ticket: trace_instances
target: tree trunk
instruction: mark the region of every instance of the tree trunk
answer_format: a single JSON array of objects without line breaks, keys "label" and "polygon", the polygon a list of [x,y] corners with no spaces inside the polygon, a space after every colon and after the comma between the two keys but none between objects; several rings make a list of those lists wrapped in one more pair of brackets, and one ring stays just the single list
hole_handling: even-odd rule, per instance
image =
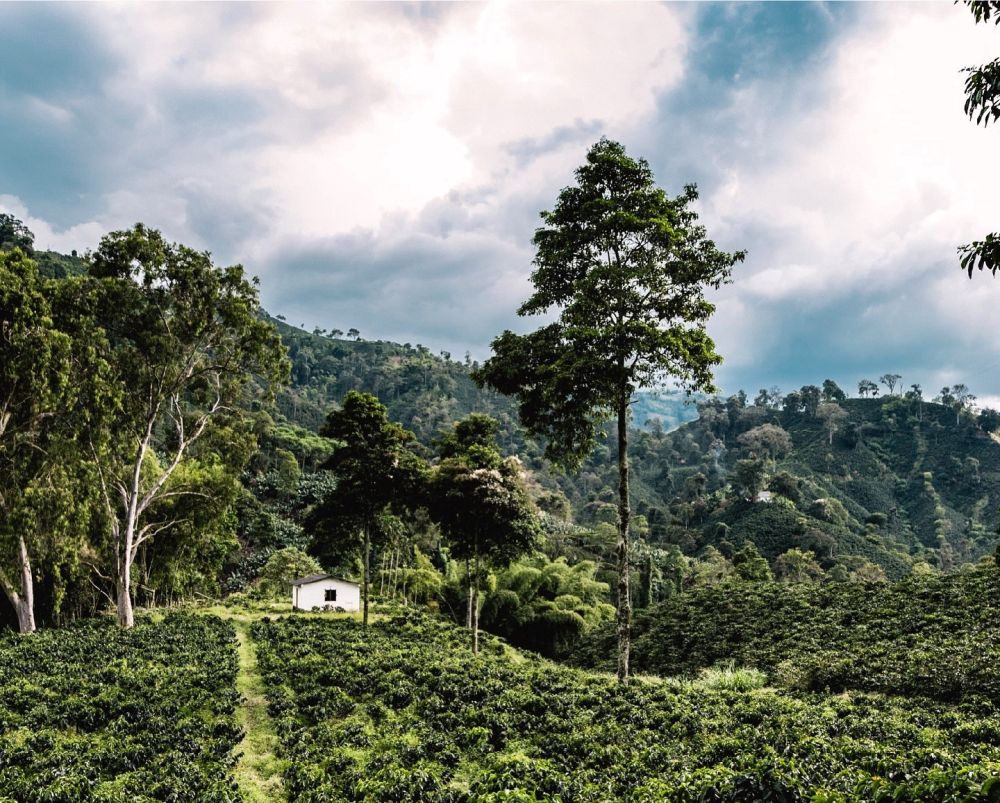
[{"label": "tree trunk", "polygon": [[12,583],[5,572],[0,572],[0,584],[14,609],[17,617],[19,633],[25,634],[34,632],[36,628],[34,612],[34,588],[29,556],[24,538],[20,536],[19,541],[18,559],[20,574],[20,585],[19,589]]},{"label": "tree trunk", "polygon": [[629,502],[629,468],[627,450],[627,423],[628,399],[623,392],[618,411],[618,459],[619,481],[619,530],[616,548],[618,567],[618,598],[617,627],[619,647],[617,678],[622,683],[627,683],[629,671],[631,616],[630,579],[629,553],[630,549],[629,536],[630,507]]},{"label": "tree trunk", "polygon": [[467,610],[466,625],[467,629],[471,630],[473,626],[473,584],[470,560],[467,557],[466,562],[466,570],[468,585]]},{"label": "tree trunk", "polygon": [[370,534],[368,525],[366,523],[363,533],[363,628],[367,628],[368,623],[369,603],[369,588],[368,590],[369,578],[370,548]]},{"label": "tree trunk", "polygon": [[134,614],[132,602],[130,585],[131,575],[131,560],[125,563],[121,578],[119,578],[117,590],[117,614],[118,624],[122,627],[131,629],[134,625]]},{"label": "tree trunk", "polygon": [[479,559],[478,554],[476,554],[474,563],[475,571],[475,576],[473,584],[472,601],[472,650],[474,655],[478,655],[479,649],[479,640],[478,638],[479,628]]}]

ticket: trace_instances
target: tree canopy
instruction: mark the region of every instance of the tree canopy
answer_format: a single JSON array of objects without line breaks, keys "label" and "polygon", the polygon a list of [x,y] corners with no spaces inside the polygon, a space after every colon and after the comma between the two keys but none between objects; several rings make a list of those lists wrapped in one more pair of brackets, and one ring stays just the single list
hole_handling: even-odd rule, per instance
[{"label": "tree canopy", "polygon": [[341,408],[331,411],[321,431],[322,435],[334,441],[334,450],[322,467],[332,472],[337,482],[336,487],[318,503],[310,514],[310,525],[316,536],[315,550],[322,556],[348,545],[360,550],[363,573],[363,623],[367,626],[370,554],[373,541],[382,542],[386,528],[379,525],[387,507],[414,502],[418,497],[425,470],[422,460],[409,450],[415,436],[400,425],[389,421],[386,407],[373,395],[353,391],[344,396]]},{"label": "tree canopy", "polygon": [[255,284],[246,279],[242,266],[216,267],[207,253],[167,242],[158,232],[141,225],[105,236],[89,261],[89,278],[95,300],[93,313],[107,335],[110,382],[118,401],[109,425],[112,436],[106,448],[92,446],[110,526],[108,547],[113,557],[116,602],[120,624],[132,626],[132,567],[141,546],[160,533],[166,534],[190,519],[190,511],[174,516],[172,504],[164,516],[153,515],[169,499],[187,495],[189,504],[212,501],[196,488],[179,485],[177,471],[199,442],[211,442],[215,459],[238,474],[253,448],[252,430],[241,402],[253,386],[269,387],[284,380],[288,369],[284,350],[273,326],[261,317]]},{"label": "tree canopy", "polygon": [[446,455],[434,469],[430,481],[429,508],[448,544],[451,557],[467,563],[473,651],[478,653],[479,611],[479,593],[483,572],[490,567],[504,567],[536,546],[541,533],[535,513],[519,475],[519,466],[515,459],[502,459],[494,440],[497,424],[487,417],[474,414],[454,425],[454,431],[443,443],[442,454]]}]

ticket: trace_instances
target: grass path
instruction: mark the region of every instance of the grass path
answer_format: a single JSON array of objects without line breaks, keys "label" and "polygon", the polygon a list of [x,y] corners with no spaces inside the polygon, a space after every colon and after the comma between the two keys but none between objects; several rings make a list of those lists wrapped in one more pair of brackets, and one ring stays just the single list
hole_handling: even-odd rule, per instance
[{"label": "grass path", "polygon": [[278,738],[268,713],[263,681],[258,670],[256,648],[249,632],[250,622],[243,618],[231,617],[238,639],[239,669],[236,682],[237,689],[243,697],[243,702],[237,711],[237,723],[246,733],[238,748],[242,753],[233,773],[244,798],[248,803],[266,803],[285,800],[282,778],[283,763],[277,756]]}]

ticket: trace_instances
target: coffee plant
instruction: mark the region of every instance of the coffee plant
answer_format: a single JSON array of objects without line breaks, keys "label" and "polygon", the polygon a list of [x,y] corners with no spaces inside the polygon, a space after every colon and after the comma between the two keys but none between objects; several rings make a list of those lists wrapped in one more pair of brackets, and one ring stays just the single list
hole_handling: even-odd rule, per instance
[{"label": "coffee plant", "polygon": [[439,621],[411,616],[378,623],[366,632],[352,622],[294,618],[254,625],[260,664],[286,762],[285,785],[291,801],[557,801],[817,801],[1000,801],[1000,712],[990,699],[968,697],[958,704],[859,692],[835,694],[784,692],[769,688],[740,691],[696,681],[642,678],[622,687],[612,679],[518,654],[491,638],[478,658],[469,655],[466,632]]},{"label": "coffee plant", "polygon": [[232,625],[215,618],[172,614],[159,623],[142,622],[132,630],[122,630],[109,621],[87,621],[59,630],[44,630],[28,637],[0,636],[0,801],[23,803],[86,801],[195,801],[231,803],[241,800],[229,772],[235,760],[233,750],[242,735],[233,715],[240,698],[234,687],[237,663]]}]

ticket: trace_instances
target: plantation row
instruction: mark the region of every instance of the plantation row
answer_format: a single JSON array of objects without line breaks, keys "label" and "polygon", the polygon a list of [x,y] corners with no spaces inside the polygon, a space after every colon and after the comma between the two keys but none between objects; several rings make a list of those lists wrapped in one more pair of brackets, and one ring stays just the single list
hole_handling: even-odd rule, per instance
[{"label": "plantation row", "polygon": [[227,803],[241,800],[232,779],[233,749],[242,735],[233,718],[239,696],[234,687],[237,663],[232,626],[218,619],[172,614],[160,623],[143,622],[128,632],[107,621],[90,621],[59,630],[40,631],[30,637],[0,636],[0,801],[31,803],[46,801],[197,801]]},{"label": "plantation row", "polygon": [[478,659],[469,655],[466,633],[436,621],[398,619],[372,627],[366,635],[352,622],[291,619],[259,623],[252,628],[286,764],[285,785],[291,801],[652,801],[923,801],[1000,800],[1000,711],[983,699],[955,705],[861,693],[836,695],[786,694],[770,689],[734,691],[717,684],[637,681],[624,688],[609,678],[509,654],[492,638]]},{"label": "plantation row", "polygon": [[[745,584],[690,591],[636,615],[633,665],[637,671],[665,675],[689,675],[725,659],[767,671],[774,683],[812,691],[870,690],[893,694],[930,696],[948,702],[981,695],[1000,705],[1000,568],[984,565],[969,573],[909,578],[892,585],[849,583],[792,587],[773,584]],[[615,633],[608,628],[581,643],[574,655],[574,663],[593,668],[605,667],[614,647]]]}]

